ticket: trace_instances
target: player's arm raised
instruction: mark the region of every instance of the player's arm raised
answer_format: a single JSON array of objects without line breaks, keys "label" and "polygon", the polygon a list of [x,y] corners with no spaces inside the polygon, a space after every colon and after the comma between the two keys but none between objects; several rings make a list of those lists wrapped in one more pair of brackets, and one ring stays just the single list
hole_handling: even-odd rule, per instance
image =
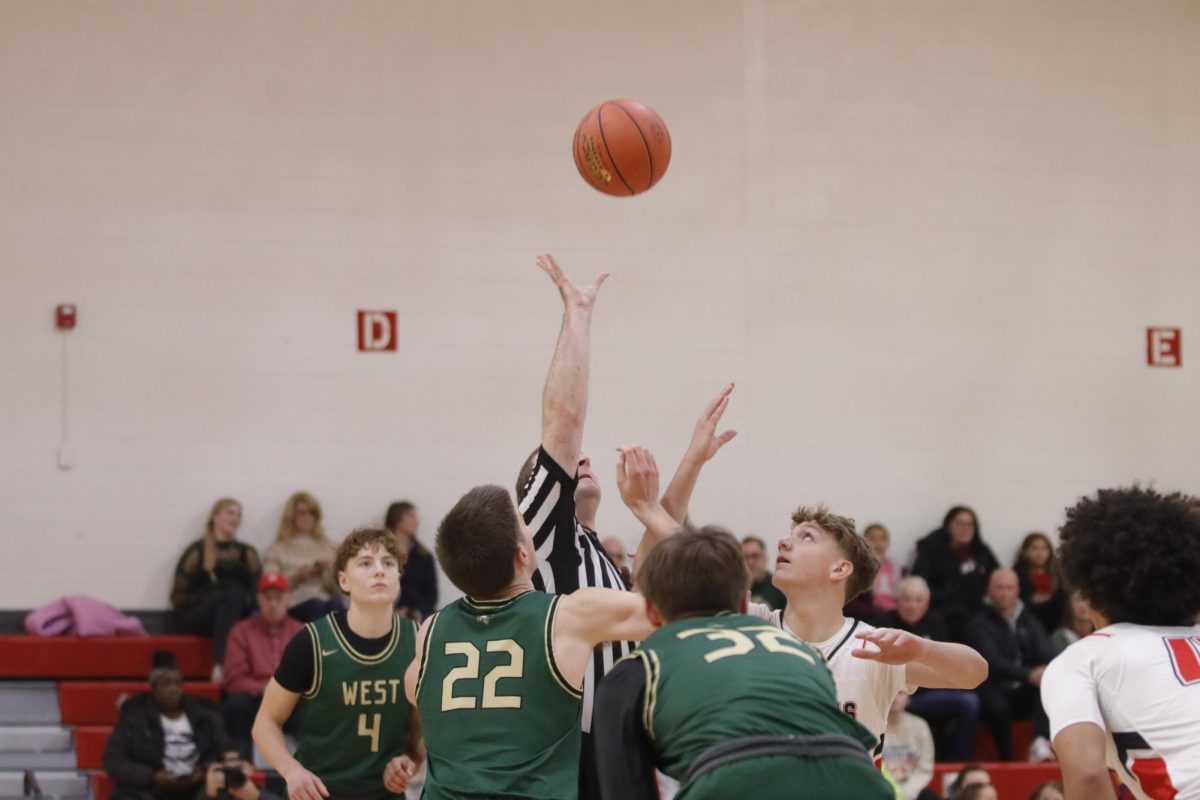
[{"label": "player's arm raised", "polygon": [[897,629],[882,628],[856,634],[861,643],[851,654],[856,657],[896,665],[906,665],[906,680],[907,684],[931,688],[974,689],[986,679],[988,672],[987,663],[981,655],[970,647],[955,643],[937,642]]},{"label": "player's arm raised", "polygon": [[1106,739],[1104,730],[1088,721],[1067,726],[1054,737],[1053,746],[1063,772],[1064,793],[1066,800],[1114,800],[1115,796],[1106,763]]},{"label": "player's arm raised", "polygon": [[647,525],[639,545],[634,563],[635,567],[644,561],[655,545],[685,523],[690,500],[703,467],[720,449],[737,435],[736,429],[717,433],[721,418],[727,407],[734,387],[734,383],[729,383],[707,404],[695,426],[691,440],[677,469],[661,499],[662,506],[677,525],[673,526]]},{"label": "player's arm raised", "polygon": [[284,737],[283,726],[292,714],[299,700],[299,694],[286,690],[273,677],[267,685],[262,702],[253,727],[252,734],[255,744],[266,759],[286,780],[289,800],[318,800],[329,797],[329,792],[319,778],[301,765],[289,752]]},{"label": "player's arm raised", "polygon": [[537,264],[553,281],[558,288],[564,305],[562,324],[543,392],[542,447],[570,476],[575,474],[581,450],[584,424],[587,408],[590,355],[590,327],[592,311],[599,289],[610,273],[601,273],[588,286],[578,287],[566,277],[552,255],[544,254],[537,257]]}]

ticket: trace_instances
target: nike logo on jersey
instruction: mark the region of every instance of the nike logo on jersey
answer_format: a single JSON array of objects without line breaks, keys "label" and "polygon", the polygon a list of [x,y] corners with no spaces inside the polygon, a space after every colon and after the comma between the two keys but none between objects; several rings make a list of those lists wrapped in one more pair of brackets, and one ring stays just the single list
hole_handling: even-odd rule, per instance
[{"label": "nike logo on jersey", "polygon": [[338,652],[337,649],[327,651],[323,650],[321,652],[322,656],[330,656],[335,654]]}]

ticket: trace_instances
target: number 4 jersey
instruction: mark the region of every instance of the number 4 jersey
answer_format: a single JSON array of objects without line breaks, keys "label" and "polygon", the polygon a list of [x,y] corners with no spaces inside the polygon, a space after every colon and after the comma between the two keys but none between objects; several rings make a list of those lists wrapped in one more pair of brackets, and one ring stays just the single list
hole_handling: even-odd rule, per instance
[{"label": "number 4 jersey", "polygon": [[560,597],[532,591],[505,600],[485,601],[462,598],[433,615],[426,628],[416,694],[428,755],[428,773],[423,797],[429,800],[458,798],[513,797],[555,800],[577,796],[581,733],[582,691],[565,680],[554,659],[552,632]]},{"label": "number 4 jersey", "polygon": [[312,672],[309,684],[301,690],[302,725],[296,759],[321,779],[335,798],[380,798],[392,795],[383,786],[383,773],[388,760],[406,751],[411,727],[412,711],[404,693],[403,673],[415,656],[415,627],[410,620],[394,617],[391,634],[383,639],[361,639],[348,630],[345,611],[311,622],[293,641],[311,647]]},{"label": "number 4 jersey", "polygon": [[1089,722],[1107,731],[1107,765],[1133,797],[1143,800],[1200,800],[1200,627],[1149,627],[1123,623],[1111,625],[1071,645],[1047,667],[1041,687],[1044,706],[1050,720],[1052,737],[1070,725]]}]

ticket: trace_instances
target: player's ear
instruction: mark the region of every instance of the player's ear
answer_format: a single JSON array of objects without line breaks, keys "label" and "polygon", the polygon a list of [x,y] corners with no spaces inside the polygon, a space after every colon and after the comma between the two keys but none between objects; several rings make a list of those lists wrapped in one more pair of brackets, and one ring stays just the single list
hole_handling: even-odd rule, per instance
[{"label": "player's ear", "polygon": [[750,599],[750,593],[747,589],[743,594],[739,603],[738,612],[745,615],[748,611],[748,607]]},{"label": "player's ear", "polygon": [[647,617],[653,627],[657,629],[661,627],[665,624],[665,620],[658,610],[650,600],[644,598]]},{"label": "player's ear", "polygon": [[849,578],[853,571],[853,564],[849,561],[844,559],[835,562],[831,571],[831,577],[836,580],[844,580]]},{"label": "player's ear", "polygon": [[337,574],[337,582],[340,589],[348,595],[350,593],[350,589],[348,579],[344,571],[339,571]]}]

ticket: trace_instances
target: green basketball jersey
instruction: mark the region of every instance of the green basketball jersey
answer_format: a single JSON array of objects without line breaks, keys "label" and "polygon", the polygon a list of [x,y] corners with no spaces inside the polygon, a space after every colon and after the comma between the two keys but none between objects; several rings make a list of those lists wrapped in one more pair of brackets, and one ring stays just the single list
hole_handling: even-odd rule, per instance
[{"label": "green basketball jersey", "polygon": [[370,798],[391,796],[383,785],[383,773],[388,760],[405,752],[411,725],[411,708],[404,691],[403,673],[415,657],[416,629],[410,620],[394,617],[391,635],[386,647],[377,656],[366,656],[353,648],[330,615],[307,625],[312,638],[315,663],[313,685],[301,697],[303,720],[296,757],[304,767],[319,777],[335,798]]},{"label": "green basketball jersey", "polygon": [[457,600],[434,615],[427,628],[416,693],[428,754],[428,772],[423,797],[432,800],[493,797],[560,800],[577,797],[580,748],[581,691],[565,681],[554,660],[551,635],[560,597],[532,591],[501,601]]},{"label": "green basketball jersey", "polygon": [[819,651],[771,624],[750,616],[729,614],[673,621],[656,631],[630,658],[640,658],[646,673],[643,721],[665,773],[681,779],[695,760],[712,746],[738,738],[763,735],[773,736],[843,734],[871,747],[875,737],[839,709],[832,677]]}]

